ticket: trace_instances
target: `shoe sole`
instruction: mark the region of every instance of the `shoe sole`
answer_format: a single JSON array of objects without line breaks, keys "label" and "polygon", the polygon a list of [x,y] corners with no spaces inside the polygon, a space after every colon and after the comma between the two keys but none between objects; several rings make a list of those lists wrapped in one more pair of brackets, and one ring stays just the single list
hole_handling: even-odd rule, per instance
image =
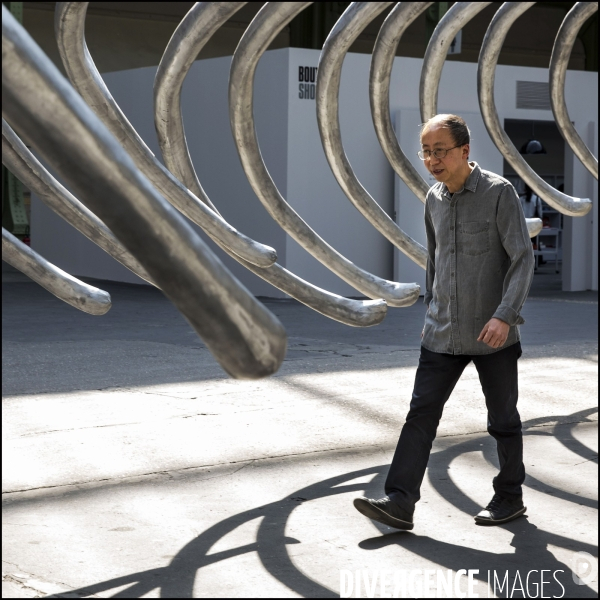
[{"label": "shoe sole", "polygon": [[509,516],[502,519],[497,520],[491,519],[481,518],[477,516],[474,517],[476,523],[484,525],[497,525],[509,522],[525,514],[527,507],[523,507],[523,508]]},{"label": "shoe sole", "polygon": [[369,518],[391,527],[403,530],[412,530],[414,526],[413,523],[395,518],[381,510],[373,506],[368,502],[360,498],[356,498],[353,502],[354,506],[360,513]]}]

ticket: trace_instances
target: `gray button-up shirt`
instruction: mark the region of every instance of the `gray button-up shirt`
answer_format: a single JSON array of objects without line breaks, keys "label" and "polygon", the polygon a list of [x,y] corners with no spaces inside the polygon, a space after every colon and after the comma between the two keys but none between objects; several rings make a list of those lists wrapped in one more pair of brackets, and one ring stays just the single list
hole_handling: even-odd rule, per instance
[{"label": "gray button-up shirt", "polygon": [[[513,186],[506,179],[482,169],[472,161],[473,169],[461,190],[451,195],[444,183],[437,183],[429,191],[426,198],[425,214],[428,254],[425,302],[428,306],[422,343],[425,348],[434,352],[454,354],[491,354],[520,340],[518,325],[525,323],[520,314],[532,281],[534,262],[532,247],[520,201]],[[476,340],[484,326],[493,316],[511,325],[506,343],[498,350]]]}]

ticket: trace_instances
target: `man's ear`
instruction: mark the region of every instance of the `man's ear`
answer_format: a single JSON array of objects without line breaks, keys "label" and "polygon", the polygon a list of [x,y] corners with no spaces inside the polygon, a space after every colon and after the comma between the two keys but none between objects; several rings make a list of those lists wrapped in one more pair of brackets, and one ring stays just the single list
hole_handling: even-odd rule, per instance
[{"label": "man's ear", "polygon": [[467,159],[468,160],[470,152],[470,146],[471,145],[467,144],[462,147],[462,157]]}]

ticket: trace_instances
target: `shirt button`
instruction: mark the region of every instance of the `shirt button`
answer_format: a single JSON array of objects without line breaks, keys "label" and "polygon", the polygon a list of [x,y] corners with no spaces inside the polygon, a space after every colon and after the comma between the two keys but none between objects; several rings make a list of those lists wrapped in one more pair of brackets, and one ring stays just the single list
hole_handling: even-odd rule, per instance
[{"label": "shirt button", "polygon": [[450,230],[454,230],[454,226],[452,224],[450,227]]},{"label": "shirt button", "polygon": [[451,249],[450,253],[451,251],[451,254],[454,254],[455,250],[454,252],[454,249]]},{"label": "shirt button", "polygon": [[454,319],[453,317],[452,322],[455,323],[456,321],[455,317]]},{"label": "shirt button", "polygon": [[453,271],[451,274],[451,277],[455,277],[453,276],[455,275]]}]

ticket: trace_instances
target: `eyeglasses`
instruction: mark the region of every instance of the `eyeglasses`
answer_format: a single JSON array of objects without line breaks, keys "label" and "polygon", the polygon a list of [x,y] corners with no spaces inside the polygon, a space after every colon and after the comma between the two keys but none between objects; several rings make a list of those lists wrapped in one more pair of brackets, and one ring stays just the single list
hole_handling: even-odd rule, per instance
[{"label": "eyeglasses", "polygon": [[445,158],[448,152],[451,150],[462,146],[463,145],[458,145],[452,148],[444,149],[436,149],[432,151],[430,150],[422,150],[416,153],[419,158],[424,161],[429,159],[432,154],[435,158],[440,159]]}]

